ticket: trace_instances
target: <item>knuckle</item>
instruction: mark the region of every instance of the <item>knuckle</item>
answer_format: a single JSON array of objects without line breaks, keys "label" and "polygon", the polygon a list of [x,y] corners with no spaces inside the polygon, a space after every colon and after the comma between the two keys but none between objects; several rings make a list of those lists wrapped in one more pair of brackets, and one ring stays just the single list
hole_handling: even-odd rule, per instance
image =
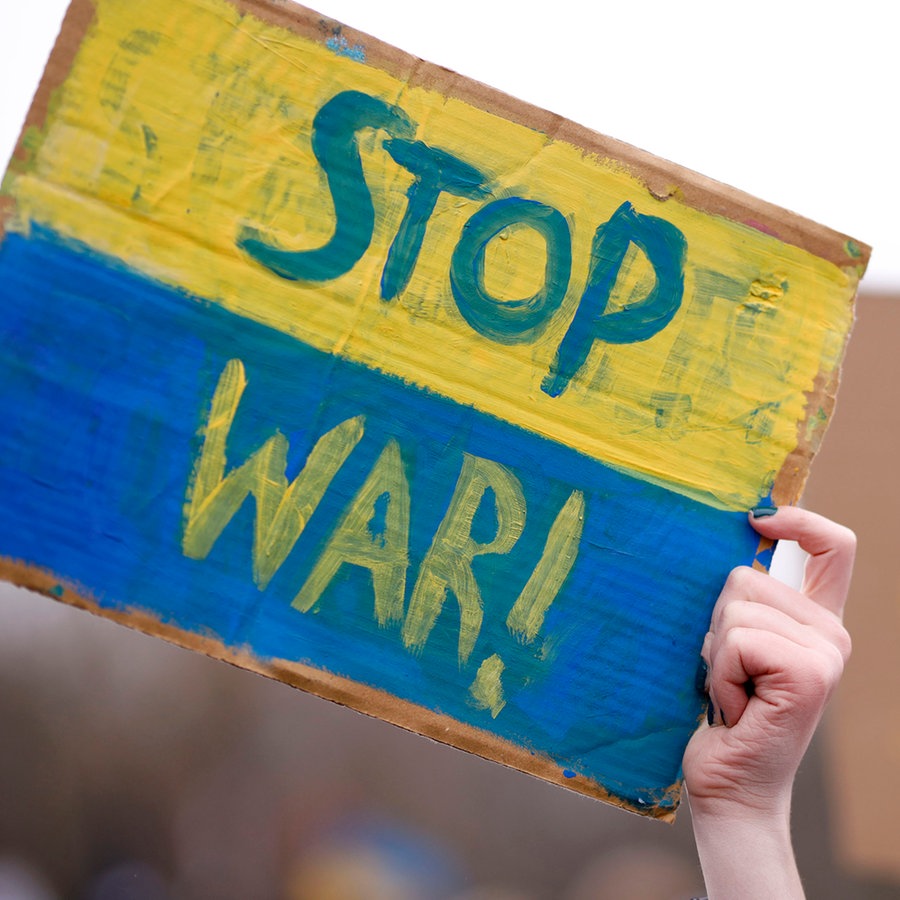
[{"label": "knuckle", "polygon": [[850,657],[852,650],[852,640],[849,632],[837,617],[829,613],[825,613],[824,623],[820,623],[815,626],[815,631],[818,636],[833,647],[845,663]]},{"label": "knuckle", "polygon": [[843,551],[850,556],[854,556],[856,551],[858,542],[857,537],[854,531],[848,527],[839,524],[836,528],[834,541],[837,548]]},{"label": "knuckle", "polygon": [[738,653],[747,640],[748,628],[742,624],[732,623],[731,626],[724,630],[720,642],[720,652],[725,654]]},{"label": "knuckle", "polygon": [[834,645],[837,649],[844,663],[848,661],[852,652],[852,639],[848,630],[842,626],[837,627],[833,640]]},{"label": "knuckle", "polygon": [[750,566],[738,566],[731,570],[726,581],[725,587],[725,591],[738,597],[744,597],[750,592],[755,581],[759,573],[755,572]]},{"label": "knuckle", "polygon": [[718,625],[719,630],[726,633],[748,623],[751,619],[754,608],[752,601],[737,596],[721,610]]},{"label": "knuckle", "polygon": [[827,644],[821,651],[813,655],[805,669],[803,680],[810,694],[827,699],[837,686],[841,679],[844,667],[844,659],[837,647],[832,644]]}]

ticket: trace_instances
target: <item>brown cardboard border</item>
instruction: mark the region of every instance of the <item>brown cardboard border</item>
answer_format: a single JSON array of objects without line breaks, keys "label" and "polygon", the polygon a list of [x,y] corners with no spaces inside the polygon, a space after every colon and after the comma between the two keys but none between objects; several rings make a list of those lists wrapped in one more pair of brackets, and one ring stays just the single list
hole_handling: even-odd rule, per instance
[{"label": "brown cardboard border", "polygon": [[[842,268],[855,268],[863,272],[871,255],[871,247],[807,218],[616,139],[580,125],[568,119],[396,48],[366,33],[289,0],[227,0],[242,14],[255,16],[311,40],[323,41],[336,33],[365,48],[367,65],[376,66],[414,86],[432,89],[581,148],[588,153],[623,164],[645,185],[648,192],[661,203],[675,196],[692,208],[770,233],[779,240],[801,248]],[[81,42],[94,16],[94,0],[72,0],[13,154],[13,160],[23,160],[27,152],[22,141],[26,130],[44,124],[54,90],[64,82]]]},{"label": "brown cardboard border", "polygon": [[[93,20],[95,7],[92,0],[71,0],[64,17],[59,33],[49,56],[40,82],[36,89],[12,153],[7,171],[15,171],[17,167],[27,165],[29,158],[27,143],[28,133],[33,129],[41,130],[45,123],[51,106],[54,92],[63,84],[69,73],[81,43]],[[15,214],[15,200],[7,194],[0,194],[0,242],[5,237],[5,222]]]},{"label": "brown cardboard border", "polygon": [[247,652],[225,646],[219,638],[185,631],[143,611],[102,608],[83,586],[72,585],[48,571],[20,561],[0,558],[0,579],[154,637],[283,683],[400,727],[411,732],[474,754],[584,795],[660,821],[673,822],[681,792],[679,782],[669,789],[670,806],[634,805],[610,793],[600,783],[581,775],[565,776],[559,764],[546,757],[440,713],[398,698],[386,692],[302,663],[278,659],[265,661]]},{"label": "brown cardboard border", "polygon": [[42,128],[46,120],[52,101],[52,94],[67,78],[81,43],[93,20],[95,7],[92,0],[71,0],[64,17],[59,34],[47,62],[44,73],[35,93],[12,156],[12,161],[27,161],[27,154],[23,139],[27,131],[33,127]]},{"label": "brown cardboard border", "polygon": [[[328,36],[340,34],[352,45],[361,44],[365,50],[367,64],[376,66],[416,87],[431,89],[541,132],[553,139],[573,144],[586,152],[622,163],[643,183],[654,198],[662,202],[676,196],[692,208],[744,224],[773,235],[780,241],[799,247],[842,268],[849,266],[866,268],[871,252],[870,247],[821,224],[636,147],[583,126],[554,113],[396,48],[371,35],[288,0],[228,0],[243,12],[255,15],[307,38],[320,41]],[[848,252],[848,242],[852,242],[856,252]]]}]

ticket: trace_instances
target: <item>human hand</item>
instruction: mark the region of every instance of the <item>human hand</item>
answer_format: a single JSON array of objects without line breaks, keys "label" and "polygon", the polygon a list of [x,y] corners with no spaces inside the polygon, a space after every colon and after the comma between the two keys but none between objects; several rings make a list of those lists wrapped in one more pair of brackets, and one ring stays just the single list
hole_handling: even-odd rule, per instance
[{"label": "human hand", "polygon": [[856,538],[850,530],[800,508],[782,507],[775,514],[750,518],[752,526],[766,538],[795,540],[810,555],[799,592],[760,571],[740,567],[731,573],[716,603],[701,654],[709,667],[708,687],[714,727],[700,729],[691,740],[684,757],[685,779],[695,815],[705,806],[733,803],[747,810],[771,811],[774,804],[788,802],[794,775],[850,653],[850,638],[842,624],[842,613],[850,581]]},{"label": "human hand", "polygon": [[765,538],[795,540],[809,555],[799,592],[761,571],[741,567],[731,572],[715,606],[701,654],[709,667],[710,727],[699,728],[686,748],[683,764],[697,846],[710,897],[747,898],[761,897],[798,898],[804,897],[791,846],[789,817],[791,792],[797,769],[850,654],[850,638],[841,621],[850,581],[856,542],[853,532],[823,517],[791,506],[751,518],[751,525]]}]

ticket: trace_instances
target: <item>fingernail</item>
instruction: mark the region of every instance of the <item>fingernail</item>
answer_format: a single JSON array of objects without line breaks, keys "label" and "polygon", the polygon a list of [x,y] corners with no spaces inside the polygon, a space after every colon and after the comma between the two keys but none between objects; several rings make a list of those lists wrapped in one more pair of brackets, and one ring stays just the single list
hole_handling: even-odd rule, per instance
[{"label": "fingernail", "polygon": [[778,507],[771,506],[773,507],[756,507],[750,510],[751,516],[755,519],[773,516],[778,511]]}]

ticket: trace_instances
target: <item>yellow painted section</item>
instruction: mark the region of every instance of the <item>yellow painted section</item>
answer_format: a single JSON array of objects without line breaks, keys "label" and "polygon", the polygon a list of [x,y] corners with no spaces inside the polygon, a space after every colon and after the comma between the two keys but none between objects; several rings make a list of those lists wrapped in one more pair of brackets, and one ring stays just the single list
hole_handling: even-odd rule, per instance
[{"label": "yellow painted section", "polygon": [[[562,442],[593,457],[724,508],[745,509],[767,494],[777,471],[798,442],[797,428],[816,375],[836,367],[850,319],[856,275],[745,225],[694,210],[675,197],[660,202],[622,166],[434,91],[413,87],[372,66],[339,56],[319,41],[311,41],[238,12],[221,0],[99,0],[96,19],[54,104],[33,160],[15,172],[4,189],[18,200],[18,229],[36,220],[163,281],[295,336],[320,350],[341,355]],[[449,262],[463,225],[482,204],[443,193],[431,218],[411,283],[392,304],[379,299],[379,282],[388,250],[402,220],[411,175],[382,148],[383,134],[368,129],[359,136],[363,163],[376,211],[375,239],[363,259],[347,275],[321,285],[286,281],[247,258],[234,243],[242,226],[257,227],[293,250],[317,248],[328,240],[335,225],[329,189],[309,145],[315,112],[337,92],[353,89],[397,103],[418,126],[417,140],[448,151],[490,175],[493,196],[521,196],[554,206],[573,224],[573,271],[565,301],[549,327],[536,342],[502,346],[478,334],[460,316],[449,289]],[[688,246],[684,303],[672,323],[648,341],[625,345],[595,344],[587,366],[566,391],[555,399],[541,391],[541,382],[577,308],[586,280],[593,232],[626,200],[640,213],[665,218],[683,232]],[[512,229],[488,248],[486,286],[497,297],[514,299],[531,295],[542,284],[545,249],[529,229]],[[645,293],[654,276],[644,256],[636,254],[613,299],[621,306]]]},{"label": "yellow painted section", "polygon": [[[410,503],[409,488],[403,466],[399,444],[392,439],[386,446],[365,482],[348,507],[306,582],[291,605],[304,613],[313,608],[328,585],[345,563],[366,568],[370,571],[375,601],[375,616],[380,626],[403,619],[410,523]],[[370,525],[377,500],[385,494],[389,496],[384,532],[377,535],[371,534]]]},{"label": "yellow painted section", "polygon": [[506,703],[501,680],[505,666],[498,654],[493,654],[483,661],[470,688],[471,703],[477,708],[489,711],[495,719]]}]

